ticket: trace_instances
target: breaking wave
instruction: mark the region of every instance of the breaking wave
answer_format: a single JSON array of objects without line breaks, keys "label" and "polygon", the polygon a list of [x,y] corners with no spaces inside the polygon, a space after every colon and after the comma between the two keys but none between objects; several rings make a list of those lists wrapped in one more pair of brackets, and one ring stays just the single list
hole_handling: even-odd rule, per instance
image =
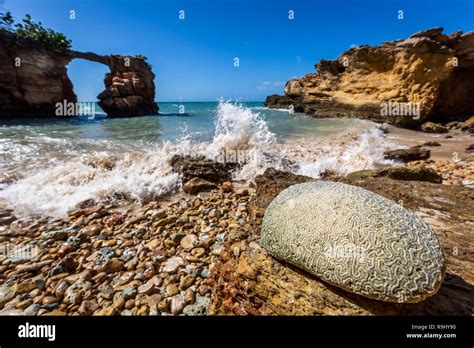
[{"label": "breaking wave", "polygon": [[[19,177],[6,185],[0,192],[0,197],[20,215],[43,214],[58,217],[63,216],[84,201],[114,200],[116,196],[139,202],[174,191],[181,185],[179,174],[173,172],[169,162],[172,156],[178,154],[202,155],[215,160],[222,151],[244,151],[247,161],[233,176],[239,180],[250,180],[270,167],[319,178],[327,169],[341,174],[389,163],[383,159],[383,152],[393,146],[384,139],[384,134],[374,126],[349,130],[339,136],[310,139],[306,138],[279,142],[276,135],[270,131],[268,121],[257,111],[239,104],[222,101],[218,104],[215,120],[214,136],[210,142],[193,142],[189,134],[173,142],[147,143],[128,147],[119,141],[87,140],[87,144],[43,137],[43,141],[47,141],[63,148],[62,157],[45,161],[43,167],[32,166]],[[14,147],[0,142],[0,154],[12,151],[22,153],[26,162],[38,152],[38,143],[31,142],[27,150],[25,144],[17,143]],[[99,151],[84,151],[84,147],[94,141]]]}]

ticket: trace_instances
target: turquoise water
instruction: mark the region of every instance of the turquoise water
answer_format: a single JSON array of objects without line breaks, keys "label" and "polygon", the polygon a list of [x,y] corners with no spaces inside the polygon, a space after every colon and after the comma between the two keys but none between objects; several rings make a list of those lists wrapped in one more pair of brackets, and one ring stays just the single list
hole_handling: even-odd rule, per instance
[{"label": "turquoise water", "polygon": [[[214,102],[206,103],[160,103],[160,114],[162,114],[159,119],[145,120],[151,127],[157,120],[160,125],[162,131],[161,135],[162,139],[171,140],[175,139],[182,134],[183,129],[187,129],[194,139],[201,141],[211,141],[214,134],[214,126],[216,118],[216,108],[218,103]],[[262,102],[248,102],[242,104],[255,112],[261,114],[267,123],[269,130],[275,134],[279,140],[295,137],[310,136],[321,136],[334,134],[354,125],[358,122],[354,120],[328,119],[316,119],[301,113],[290,114],[288,111],[265,108]],[[180,110],[180,105],[184,106],[185,115],[179,114]]]},{"label": "turquoise water", "polygon": [[[180,138],[186,133],[196,141],[211,141],[213,137],[218,102],[161,102],[160,107],[160,115],[129,118],[107,118],[97,105],[98,115],[94,118],[83,117],[77,118],[59,117],[48,119],[0,120],[0,137],[4,139],[9,138],[25,138],[29,136],[42,135],[50,136],[54,138],[75,139],[90,139],[130,141],[145,141],[154,142],[166,140],[173,141]],[[280,141],[292,137],[330,135],[356,124],[355,120],[327,119],[316,119],[300,113],[290,114],[286,111],[264,108],[262,102],[250,102],[242,104],[256,113],[260,113],[267,123],[270,131],[274,133]]]},{"label": "turquoise water", "polygon": [[[71,156],[104,151],[114,154],[143,149],[150,146],[156,146],[164,141],[178,142],[185,136],[193,142],[211,142],[215,135],[218,102],[160,102],[160,115],[129,118],[108,118],[99,110],[95,118],[81,117],[60,117],[45,119],[0,120],[0,173],[6,175],[13,170],[17,173],[29,170],[38,166],[43,167],[54,159],[63,159]],[[332,119],[315,119],[303,114],[291,114],[287,111],[264,108],[260,101],[242,104],[254,113],[258,113],[279,142],[292,138],[303,137],[318,137],[333,134],[358,124],[356,120]],[[237,114],[228,116],[236,121],[240,121],[241,115]]]},{"label": "turquoise water", "polygon": [[[13,208],[26,214],[44,213],[55,215],[64,214],[81,202],[91,199],[98,200],[120,193],[138,200],[167,193],[179,186],[180,180],[179,175],[171,171],[169,160],[174,154],[199,154],[216,160],[223,151],[246,151],[245,155],[249,160],[236,175],[236,179],[249,180],[270,167],[293,171],[297,173],[317,177],[327,169],[347,171],[351,168],[360,169],[373,165],[373,158],[380,158],[382,149],[373,145],[380,138],[379,134],[366,134],[359,140],[339,139],[339,133],[367,128],[363,122],[352,119],[317,119],[301,114],[291,114],[285,110],[266,109],[260,102],[238,104],[226,102],[212,103],[159,103],[161,115],[129,118],[107,118],[103,112],[94,117],[9,120],[0,120],[0,199],[4,199]],[[102,160],[112,158],[116,165],[112,170],[96,165]],[[298,163],[287,169],[285,163]],[[303,141],[312,141],[304,146]]]}]

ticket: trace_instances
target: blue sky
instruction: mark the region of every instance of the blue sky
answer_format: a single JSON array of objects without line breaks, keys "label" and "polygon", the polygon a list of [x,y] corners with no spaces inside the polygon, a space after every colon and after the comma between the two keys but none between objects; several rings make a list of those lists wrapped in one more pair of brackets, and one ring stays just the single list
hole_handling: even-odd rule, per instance
[{"label": "blue sky", "polygon": [[[94,0],[0,0],[3,9],[10,10],[15,18],[23,18],[26,12],[46,26],[66,34],[73,41],[73,50],[92,51],[101,54],[144,54],[156,73],[157,101],[213,101],[219,98],[245,100],[264,100],[265,96],[276,93],[282,93],[284,84],[288,79],[314,71],[314,64],[321,59],[334,59],[352,45],[374,44],[405,37],[420,30],[442,25],[448,33],[458,30],[469,31],[474,29],[474,0],[332,0]],[[69,66],[69,75],[74,84],[75,91],[81,101],[94,100],[103,87],[103,75],[108,69],[100,64],[75,60]],[[397,19],[398,10],[404,10],[404,20]],[[185,20],[179,20],[179,10],[185,10]],[[76,12],[76,20],[69,19],[70,9]],[[294,20],[289,20],[287,13],[294,10]],[[240,67],[233,67],[236,56],[240,61]]]}]

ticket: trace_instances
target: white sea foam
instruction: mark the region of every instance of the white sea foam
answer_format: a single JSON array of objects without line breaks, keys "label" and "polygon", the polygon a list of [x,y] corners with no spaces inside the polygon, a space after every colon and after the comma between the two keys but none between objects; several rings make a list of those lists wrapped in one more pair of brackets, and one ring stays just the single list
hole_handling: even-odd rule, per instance
[{"label": "white sea foam", "polygon": [[152,195],[158,195],[166,193],[175,188],[179,178],[177,174],[170,172],[169,166],[166,162],[166,152],[157,151],[148,153],[127,153],[118,161],[112,171],[100,166],[94,166],[87,163],[85,157],[81,160],[63,162],[54,166],[41,170],[34,174],[19,180],[0,192],[0,196],[13,206],[20,214],[43,213],[54,216],[60,216],[72,209],[79,203],[91,199],[97,200],[105,198],[117,193],[127,195],[130,199],[139,201]]},{"label": "white sea foam", "polygon": [[243,150],[250,150],[254,148],[271,146],[276,144],[276,135],[269,131],[267,123],[261,115],[257,112],[252,111],[251,109],[240,104],[234,104],[222,101],[218,104],[214,137],[212,143],[207,146],[206,153],[209,156],[217,156],[222,149]]},{"label": "white sea foam", "polygon": [[318,147],[316,153],[298,161],[299,165],[298,174],[319,178],[326,172],[329,171],[340,174],[347,174],[355,171],[372,168],[383,165],[394,165],[394,161],[384,159],[384,151],[394,148],[394,144],[386,141],[383,132],[375,126],[355,134],[350,132],[335,139],[331,139],[329,142],[314,144]]},{"label": "white sea foam", "polygon": [[[128,147],[118,141],[92,140],[80,139],[71,143],[41,135],[42,141],[64,148],[66,156],[49,161],[41,168],[36,168],[0,191],[0,196],[21,215],[38,214],[46,214],[54,216],[62,216],[84,201],[109,199],[116,194],[124,195],[132,200],[141,201],[173,191],[180,185],[180,176],[172,171],[168,161],[174,154],[200,154],[212,159],[216,158],[222,150],[246,151],[248,161],[234,175],[235,179],[250,180],[270,167],[276,168],[314,177],[320,177],[325,171],[330,170],[343,174],[356,170],[374,167],[388,162],[383,159],[383,151],[391,147],[386,141],[382,132],[376,128],[353,130],[337,137],[293,140],[278,144],[276,135],[270,131],[267,122],[261,114],[239,104],[221,101],[218,106],[213,140],[208,143],[193,143],[189,135],[175,141],[161,144],[141,144]],[[32,139],[24,150],[18,143],[14,149],[4,144],[3,152],[16,151],[26,158],[31,157],[31,152],[38,151]],[[112,157],[117,158],[112,169],[99,165],[93,165],[96,161]],[[99,150],[92,153],[84,151],[85,145],[90,146],[92,141]]]}]

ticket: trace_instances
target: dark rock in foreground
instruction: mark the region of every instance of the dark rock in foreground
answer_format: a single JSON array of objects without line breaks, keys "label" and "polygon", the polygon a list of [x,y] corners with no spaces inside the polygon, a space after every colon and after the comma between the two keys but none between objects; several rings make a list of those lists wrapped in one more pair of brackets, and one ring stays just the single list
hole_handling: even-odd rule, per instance
[{"label": "dark rock in foreground", "polygon": [[[240,245],[240,254],[223,253],[220,264],[215,271],[216,286],[210,314],[269,315],[471,315],[474,301],[471,295],[474,288],[473,262],[469,252],[474,244],[474,235],[465,232],[471,230],[472,211],[474,207],[474,193],[472,189],[414,181],[401,181],[383,177],[382,178],[342,179],[343,182],[362,187],[395,201],[402,200],[405,207],[411,210],[426,221],[433,229],[442,246],[446,262],[446,276],[437,294],[420,303],[412,304],[388,303],[370,299],[350,293],[330,285],[307,273],[271,257],[258,243],[260,236],[260,219],[254,219],[254,233],[246,238],[245,246]],[[258,216],[275,196],[286,186],[315,179],[270,170],[255,179],[258,194],[250,206],[251,214]],[[273,179],[279,177],[284,178],[284,184]]]},{"label": "dark rock in foreground", "polygon": [[237,163],[222,163],[208,159],[203,156],[176,155],[171,158],[170,163],[174,171],[181,174],[183,182],[186,182],[196,177],[215,183],[219,183],[230,180],[232,172],[237,168]]}]

